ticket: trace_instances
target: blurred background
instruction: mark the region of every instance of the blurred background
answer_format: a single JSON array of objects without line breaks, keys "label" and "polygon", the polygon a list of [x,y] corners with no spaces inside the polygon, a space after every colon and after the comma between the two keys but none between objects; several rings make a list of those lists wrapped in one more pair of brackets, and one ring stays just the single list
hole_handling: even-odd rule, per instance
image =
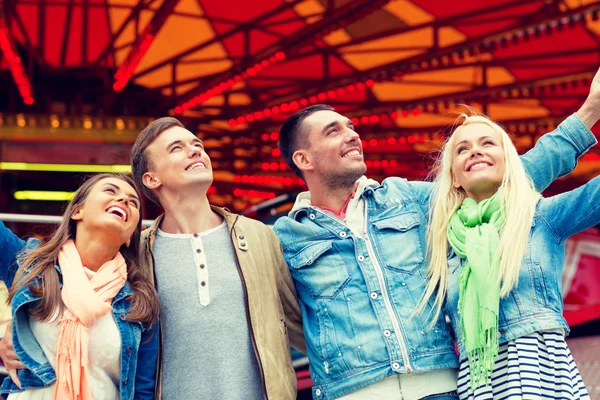
[{"label": "blurred background", "polygon": [[[167,115],[175,116],[203,140],[213,163],[215,181],[209,192],[211,203],[270,222],[287,211],[303,184],[284,163],[277,148],[278,128],[289,114],[313,103],[327,103],[354,120],[362,139],[369,177],[380,180],[390,175],[422,180],[428,176],[432,158],[461,104],[467,104],[499,121],[512,135],[520,152],[530,149],[540,135],[553,129],[584,102],[592,76],[600,65],[600,1],[574,0],[487,0],[483,1],[393,0],[5,0],[0,5],[0,218],[19,235],[44,235],[53,226],[33,217],[34,223],[19,223],[29,215],[60,215],[69,197],[87,175],[104,171],[129,171],[129,150],[138,133],[153,119]],[[600,236],[595,228],[570,239],[564,277],[565,313],[574,330],[570,344],[591,395],[600,398],[600,318]],[[592,149],[572,174],[554,183],[544,195],[552,195],[578,186],[600,172],[600,151]],[[300,388],[311,387],[304,360],[298,356]],[[143,217],[153,219],[162,211],[146,202]]]}]

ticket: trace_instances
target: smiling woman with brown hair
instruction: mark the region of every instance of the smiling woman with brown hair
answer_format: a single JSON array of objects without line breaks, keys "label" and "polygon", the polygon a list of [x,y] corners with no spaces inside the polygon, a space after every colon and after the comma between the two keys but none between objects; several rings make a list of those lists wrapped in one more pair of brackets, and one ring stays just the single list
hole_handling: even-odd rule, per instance
[{"label": "smiling woman with brown hair", "polygon": [[154,397],[155,374],[158,349],[157,323],[159,306],[155,290],[140,270],[138,256],[141,229],[140,214],[140,197],[131,178],[120,174],[99,174],[87,180],[79,189],[65,211],[62,222],[48,240],[41,244],[36,238],[26,242],[18,238],[0,222],[0,277],[10,288],[13,319],[13,344],[18,357],[27,369],[19,370],[4,381],[0,392],[11,400],[60,398],[65,399],[150,399]]}]

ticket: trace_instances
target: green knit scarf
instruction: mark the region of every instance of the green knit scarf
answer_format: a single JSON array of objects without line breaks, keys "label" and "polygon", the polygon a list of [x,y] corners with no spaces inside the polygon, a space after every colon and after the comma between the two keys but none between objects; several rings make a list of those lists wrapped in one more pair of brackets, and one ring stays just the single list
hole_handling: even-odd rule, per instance
[{"label": "green knit scarf", "polygon": [[447,234],[450,245],[461,258],[466,259],[459,275],[459,300],[458,309],[461,321],[460,327],[462,339],[467,351],[472,388],[488,384],[498,350],[498,320],[501,280],[499,270],[500,259],[495,257],[500,238],[499,233],[505,222],[504,210],[501,206],[500,192],[496,192],[492,197],[477,204],[472,198],[466,198],[451,218],[448,227]]}]

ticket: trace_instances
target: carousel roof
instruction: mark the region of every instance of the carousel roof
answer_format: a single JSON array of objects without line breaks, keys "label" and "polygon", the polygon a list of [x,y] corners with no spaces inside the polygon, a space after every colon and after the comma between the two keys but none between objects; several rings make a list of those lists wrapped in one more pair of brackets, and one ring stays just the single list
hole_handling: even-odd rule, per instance
[{"label": "carousel roof", "polygon": [[[581,105],[588,92],[589,82],[600,64],[600,1],[574,0],[488,0],[484,2],[424,0],[259,0],[5,0],[0,26],[0,43],[5,56],[2,61],[5,100],[0,100],[0,110],[8,113],[77,115],[101,118],[176,115],[204,138],[215,166],[215,200],[238,209],[302,186],[283,163],[276,147],[278,127],[289,114],[310,104],[326,103],[354,120],[362,137],[370,176],[377,178],[393,175],[423,179],[443,133],[466,104],[501,122],[514,136],[521,152],[531,147],[537,136],[551,129]],[[590,153],[576,176],[586,179],[597,169],[599,156]]]}]

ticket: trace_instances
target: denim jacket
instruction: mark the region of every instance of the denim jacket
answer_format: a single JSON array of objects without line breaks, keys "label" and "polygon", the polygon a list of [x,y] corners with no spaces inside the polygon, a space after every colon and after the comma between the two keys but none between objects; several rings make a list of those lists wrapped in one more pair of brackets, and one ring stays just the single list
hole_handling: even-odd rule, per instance
[{"label": "denim jacket", "polygon": [[[339,218],[317,207],[296,208],[276,222],[275,230],[281,241],[285,257],[296,285],[304,323],[304,329],[313,383],[313,398],[318,399],[336,398],[396,374],[459,367],[451,335],[442,315],[431,330],[427,329],[433,298],[425,312],[414,315],[425,289],[427,272],[426,255],[426,228],[429,216],[429,202],[433,184],[428,182],[412,182],[398,178],[388,178],[379,186],[366,188],[362,195],[367,208],[365,228],[361,235],[354,235]],[[573,114],[552,133],[543,136],[532,150],[521,159],[539,191],[543,190],[555,179],[572,171],[576,165],[576,159],[597,141],[577,116]]]},{"label": "denim jacket", "polygon": [[[157,332],[157,323],[150,329],[144,328],[140,322],[129,322],[125,320],[130,307],[128,298],[134,294],[130,284],[126,283],[112,301],[113,314],[122,339],[121,356],[121,370],[120,389],[121,399],[127,400],[136,399],[154,399],[156,365],[158,353],[159,336]],[[20,288],[11,302],[12,314],[13,345],[19,359],[28,369],[17,370],[22,389],[16,386],[9,377],[5,378],[0,389],[0,394],[4,399],[11,393],[18,392],[24,389],[47,387],[56,381],[56,374],[35,338],[28,323],[28,308],[41,299],[33,295],[27,286]],[[21,260],[18,255],[21,250],[30,251],[40,243],[38,239],[30,239],[26,242],[16,236],[0,221],[0,279],[10,288]],[[58,264],[55,269],[61,274]]]},{"label": "denim jacket", "polygon": [[[544,330],[561,329],[568,335],[569,328],[563,316],[562,277],[564,263],[565,243],[570,236],[600,223],[600,177],[596,177],[577,189],[553,197],[540,199],[537,205],[530,233],[527,252],[521,265],[517,286],[504,298],[500,299],[499,318],[499,340],[501,344],[531,333]],[[450,271],[448,285],[446,312],[450,317],[453,328],[456,333],[461,361],[467,357],[460,331],[460,317],[458,313],[458,278],[463,261],[456,256],[449,264]]]}]

